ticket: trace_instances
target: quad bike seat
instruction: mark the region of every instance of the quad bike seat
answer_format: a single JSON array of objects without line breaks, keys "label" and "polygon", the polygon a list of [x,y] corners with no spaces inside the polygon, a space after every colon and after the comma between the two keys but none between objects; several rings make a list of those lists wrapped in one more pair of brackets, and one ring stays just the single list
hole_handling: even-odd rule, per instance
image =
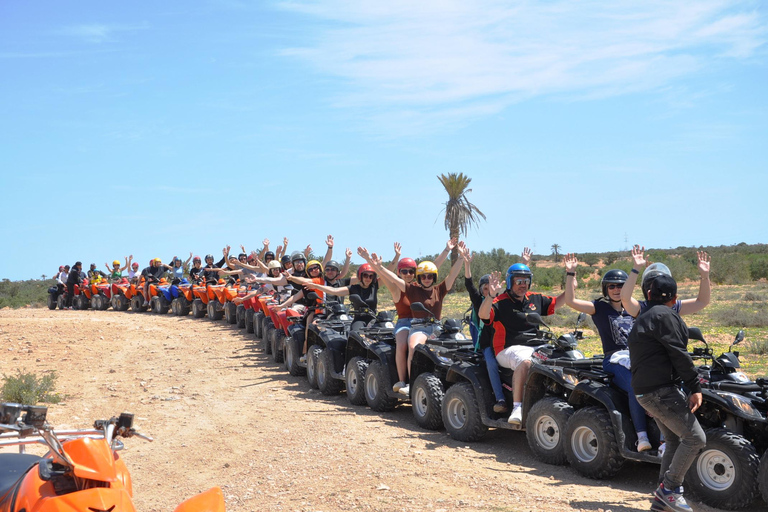
[{"label": "quad bike seat", "polygon": [[0,456],[0,501],[11,488],[25,473],[43,458],[32,454],[8,453],[2,453]]}]

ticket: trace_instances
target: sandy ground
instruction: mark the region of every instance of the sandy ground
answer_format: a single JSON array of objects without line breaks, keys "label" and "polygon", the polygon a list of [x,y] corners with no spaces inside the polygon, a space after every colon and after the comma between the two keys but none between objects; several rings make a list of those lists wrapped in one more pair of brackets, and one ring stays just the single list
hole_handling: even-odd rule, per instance
[{"label": "sandy ground", "polygon": [[[629,463],[614,480],[598,482],[583,478],[567,467],[550,466],[533,459],[523,432],[493,431],[482,442],[469,445],[451,440],[443,431],[428,431],[417,426],[407,405],[383,415],[348,403],[344,394],[328,398],[309,388],[304,377],[293,377],[266,357],[253,336],[223,322],[108,311],[51,311],[44,309],[5,309],[0,312],[0,360],[2,373],[58,371],[57,391],[67,396],[63,403],[50,407],[48,420],[59,428],[87,427],[95,420],[128,411],[136,415],[135,428],[155,438],[153,443],[130,438],[123,453],[133,477],[135,505],[141,511],[171,511],[184,499],[215,485],[222,487],[229,511],[273,510],[300,511],[360,510],[387,511],[569,511],[622,512],[648,510],[656,479],[657,466]],[[765,510],[765,504],[759,500],[749,511]],[[700,504],[695,510],[709,512],[715,510]]]}]

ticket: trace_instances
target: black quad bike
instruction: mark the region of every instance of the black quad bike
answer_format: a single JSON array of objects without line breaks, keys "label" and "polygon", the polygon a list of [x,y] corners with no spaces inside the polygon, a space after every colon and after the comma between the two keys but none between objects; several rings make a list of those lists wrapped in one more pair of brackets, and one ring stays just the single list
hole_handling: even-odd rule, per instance
[{"label": "black quad bike", "polygon": [[[525,430],[528,443],[535,456],[543,462],[559,465],[565,464],[564,435],[566,424],[574,410],[567,400],[577,382],[576,377],[564,370],[577,368],[586,369],[601,366],[602,357],[587,358],[576,348],[582,336],[579,326],[586,316],[580,313],[574,331],[557,337],[536,313],[524,314],[529,323],[540,327],[525,344],[540,343],[533,353],[533,362],[526,381],[523,396],[523,421],[519,426],[507,422],[508,413],[500,414],[494,412],[493,407],[496,401],[483,354],[474,350],[458,351],[453,354],[454,363],[448,371],[447,380],[452,383],[444,395],[442,413],[443,421],[450,436],[460,441],[471,442],[481,439],[491,427],[515,430]],[[512,403],[513,379],[514,371],[500,366],[499,370],[506,401]]]},{"label": "black quad bike", "polygon": [[[316,321],[308,326],[307,333],[307,346],[306,369],[307,379],[311,387],[320,389],[323,394],[328,395],[338,394],[344,387],[344,383],[330,376],[335,367],[330,347],[344,351],[352,321],[348,307],[340,302],[332,301],[323,303],[318,307],[325,312],[315,316]],[[301,354],[302,343],[292,339],[295,350],[291,350],[291,357],[295,358]],[[316,294],[310,293],[309,298],[315,298]],[[288,348],[286,344],[286,360],[288,357]],[[318,375],[319,370],[323,372],[322,377]],[[303,364],[296,359],[298,366]]]},{"label": "black quad bike", "polygon": [[48,288],[47,306],[49,310],[55,310],[59,304],[59,296],[62,295],[63,297],[63,293],[60,293],[58,286],[54,285],[54,286]]},{"label": "black quad bike", "polygon": [[447,319],[442,322],[419,302],[411,303],[412,312],[427,313],[429,317],[413,320],[412,327],[420,325],[431,326],[434,330],[425,343],[417,346],[414,350],[409,373],[410,392],[408,397],[392,389],[393,383],[398,381],[398,376],[395,358],[396,350],[394,340],[386,339],[369,345],[367,353],[371,361],[365,374],[365,397],[368,404],[372,409],[381,412],[392,410],[399,402],[410,400],[415,419],[421,427],[432,430],[440,429],[443,425],[441,413],[443,398],[446,390],[452,383],[446,380],[448,372],[453,363],[452,354],[458,350],[470,350],[474,343],[462,333],[462,321],[457,319]]},{"label": "black quad bike", "polygon": [[[703,359],[711,362],[697,368],[702,386],[703,404],[695,413],[706,434],[707,443],[686,474],[685,488],[706,504],[717,508],[736,510],[749,506],[758,494],[758,473],[760,460],[755,445],[764,447],[768,436],[768,423],[766,419],[768,384],[762,379],[758,382],[752,382],[738,370],[738,352],[731,352],[732,346],[730,350],[715,359],[709,347],[693,349],[692,359]],[[578,409],[569,420],[566,429],[566,454],[569,462],[576,471],[590,478],[602,479],[614,476],[621,469],[626,459],[661,464],[661,457],[657,449],[639,453],[633,449],[636,437],[628,409],[626,393],[612,384],[612,376],[599,370],[577,370],[578,383],[569,399],[569,403]],[[648,434],[652,444],[658,446],[659,432],[654,420],[648,419]],[[705,342],[700,330],[689,327],[689,339]],[[742,334],[734,344],[744,339]]]},{"label": "black quad bike", "polygon": [[394,339],[394,313],[390,311],[377,312],[370,309],[364,301],[357,295],[350,295],[350,301],[354,309],[354,313],[357,318],[368,316],[371,320],[364,328],[348,332],[346,340],[343,336],[334,336],[326,341],[326,346],[316,356],[315,370],[317,386],[323,394],[329,395],[338,393],[346,388],[350,402],[356,405],[362,405],[366,404],[363,384],[366,369],[370,360],[368,353],[368,347],[372,341],[381,339],[384,335]]}]

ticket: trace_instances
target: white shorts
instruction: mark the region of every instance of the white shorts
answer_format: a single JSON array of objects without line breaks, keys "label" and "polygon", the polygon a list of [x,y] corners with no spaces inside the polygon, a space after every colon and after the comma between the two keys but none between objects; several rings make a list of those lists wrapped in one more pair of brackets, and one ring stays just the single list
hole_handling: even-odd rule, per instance
[{"label": "white shorts", "polygon": [[524,361],[532,359],[532,355],[535,349],[534,347],[518,345],[514,345],[504,349],[496,355],[497,362],[500,366],[514,370]]}]

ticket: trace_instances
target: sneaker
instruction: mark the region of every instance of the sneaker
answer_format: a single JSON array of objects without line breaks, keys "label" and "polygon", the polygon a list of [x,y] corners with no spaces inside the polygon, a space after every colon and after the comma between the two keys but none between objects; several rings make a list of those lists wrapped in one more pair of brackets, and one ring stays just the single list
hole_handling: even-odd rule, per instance
[{"label": "sneaker", "polygon": [[410,389],[409,385],[405,385],[398,390],[399,393],[406,396],[409,396]]},{"label": "sneaker", "polygon": [[655,497],[663,503],[668,510],[679,512],[692,512],[693,509],[688,505],[683,495],[683,488],[682,486],[669,490],[665,488],[663,483],[661,483],[655,492]]},{"label": "sneaker", "polygon": [[505,400],[500,400],[494,404],[493,409],[494,412],[499,414],[503,414],[508,412],[508,408],[507,404]]},{"label": "sneaker", "polygon": [[405,387],[406,386],[405,382],[401,381],[400,381],[395,384],[394,383],[393,390],[395,392],[399,392],[401,388]]},{"label": "sneaker", "polygon": [[522,421],[522,407],[517,405],[513,410],[508,420],[509,424],[517,425],[521,425]]},{"label": "sneaker", "polygon": [[302,364],[306,364],[307,360],[307,358],[306,354],[304,355],[302,355],[299,359],[299,363]]},{"label": "sneaker", "polygon": [[649,442],[648,438],[639,438],[637,442],[636,443],[637,450],[638,452],[642,452],[650,450],[652,447],[651,443]]},{"label": "sneaker", "polygon": [[654,497],[654,500],[651,506],[650,511],[653,512],[663,512],[667,511],[667,509],[664,503],[658,497]]}]

